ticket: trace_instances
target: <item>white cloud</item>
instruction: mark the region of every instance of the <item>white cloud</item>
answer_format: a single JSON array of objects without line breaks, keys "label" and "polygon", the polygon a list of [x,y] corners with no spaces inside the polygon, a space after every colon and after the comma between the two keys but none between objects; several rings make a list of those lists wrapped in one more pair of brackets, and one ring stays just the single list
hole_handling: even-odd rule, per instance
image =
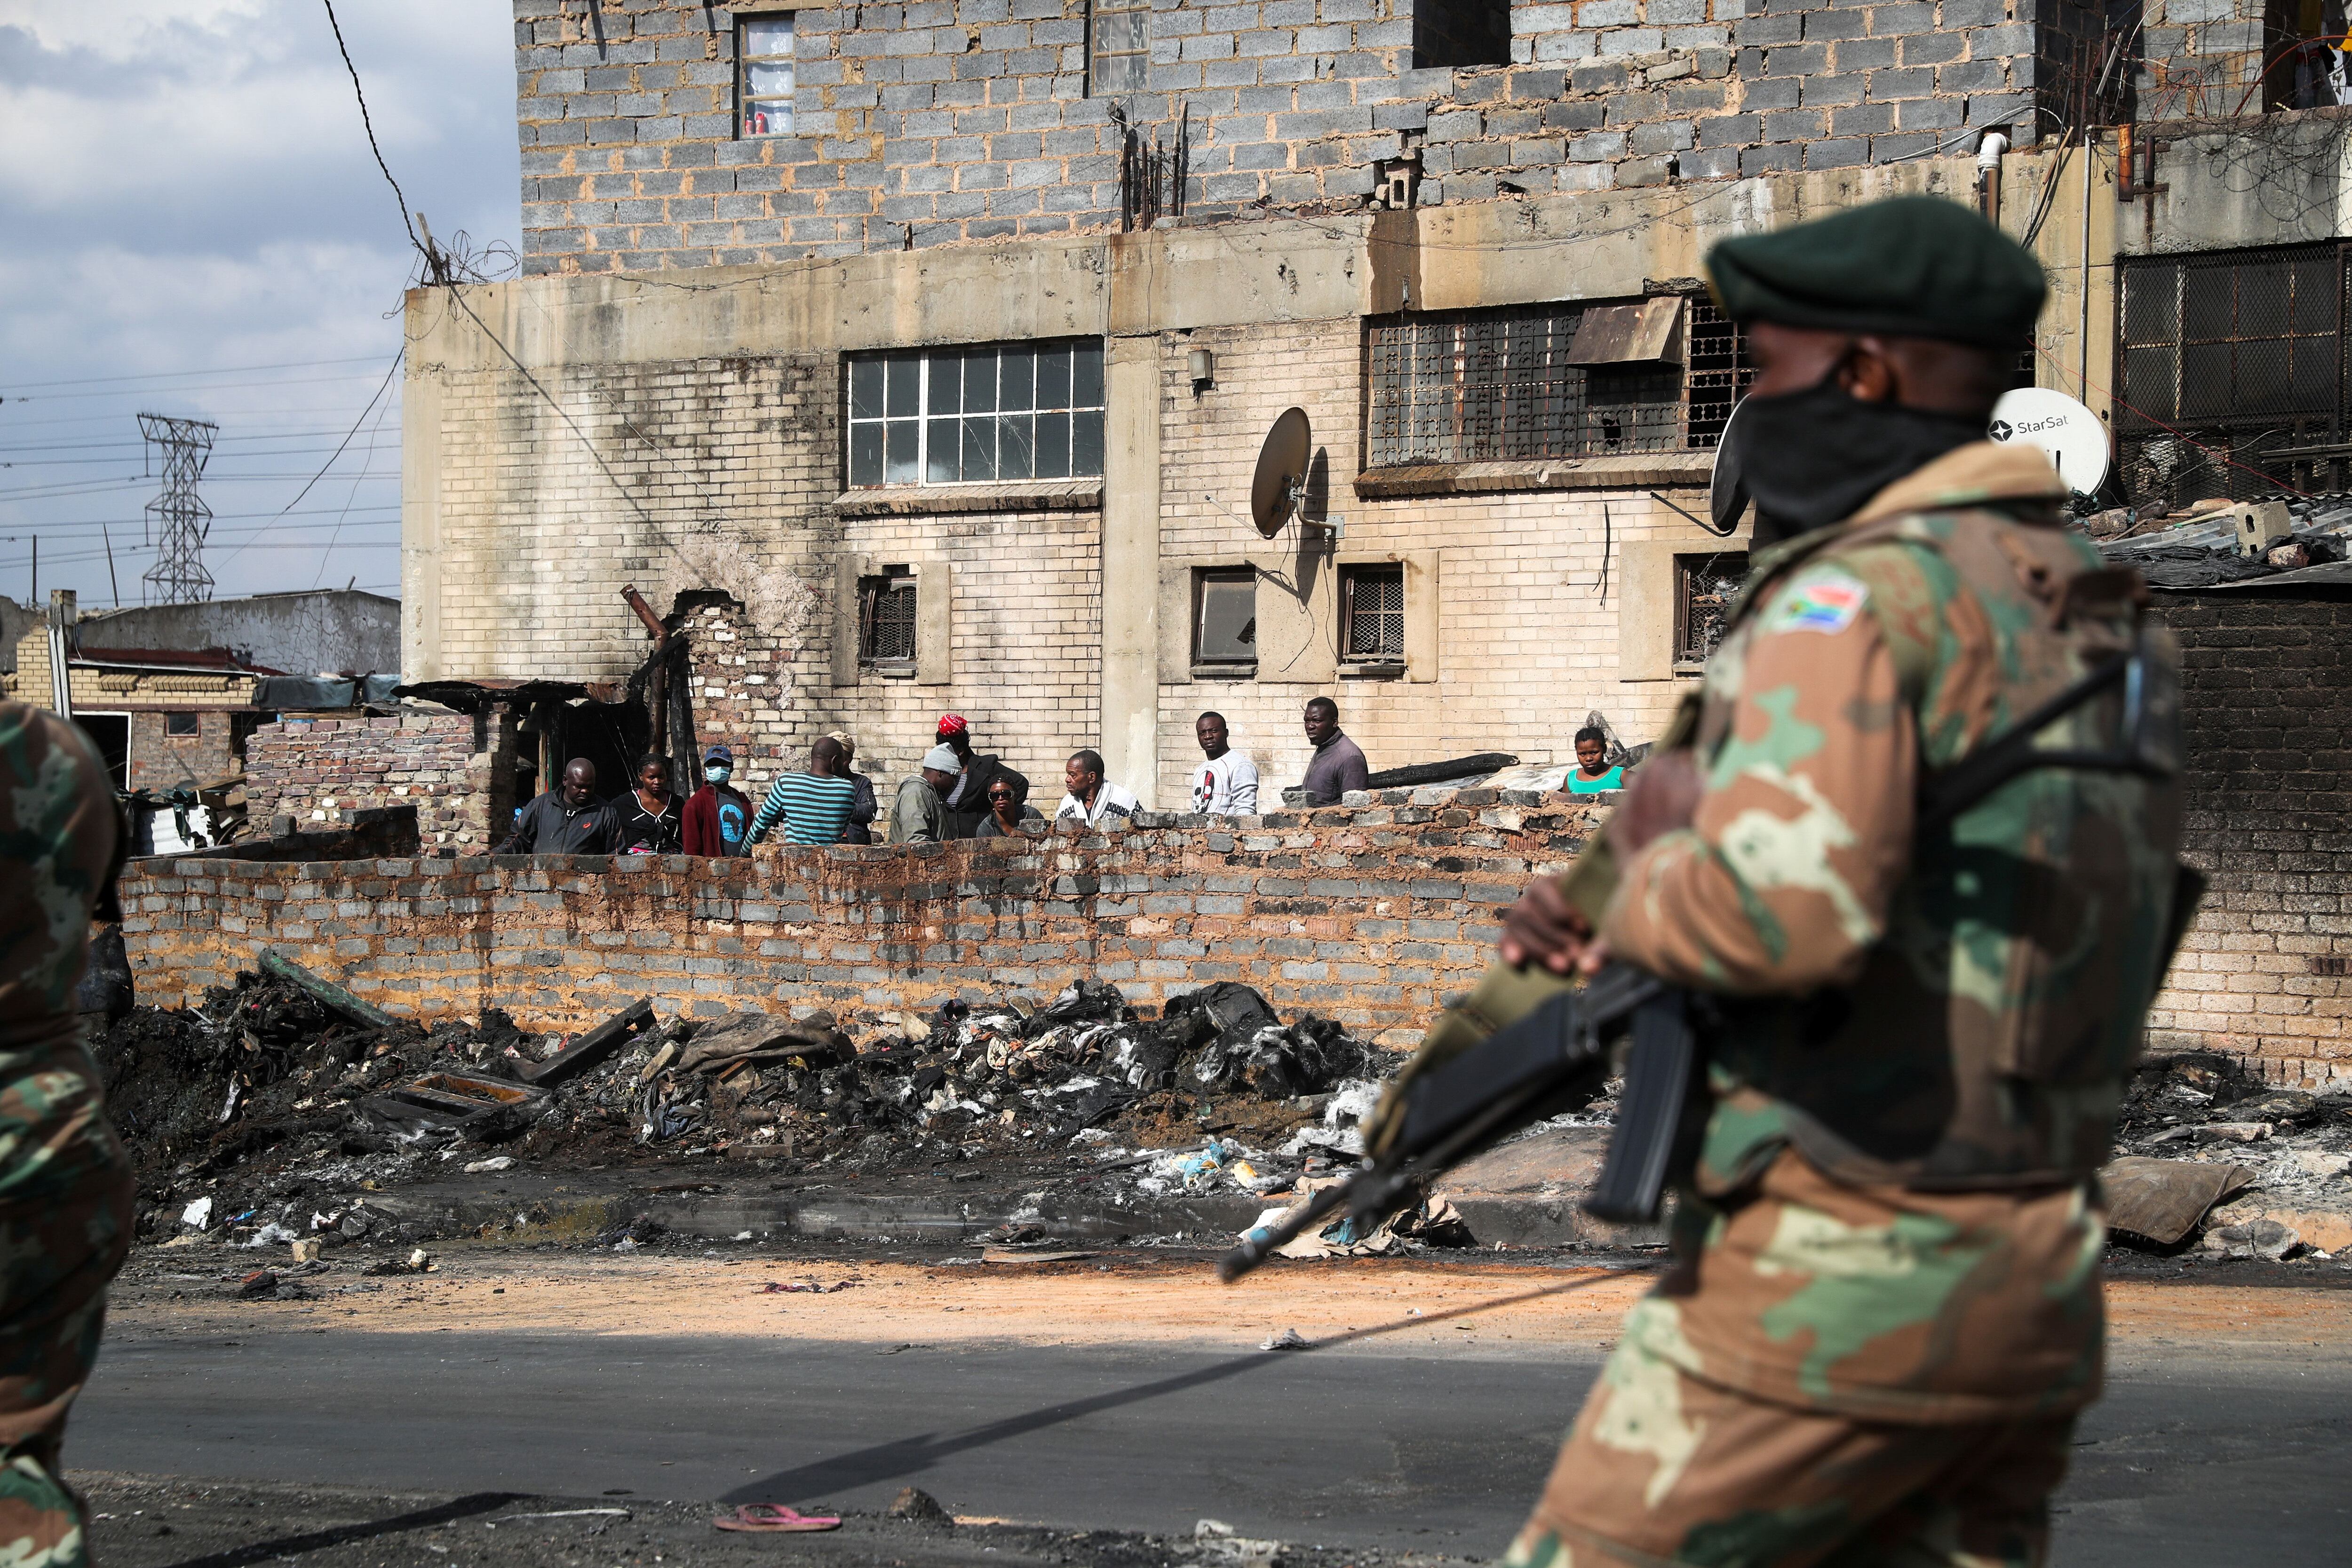
[{"label": "white cloud", "polygon": [[[397,404],[299,509],[320,515],[255,534],[299,489],[364,404],[401,342],[396,309],[414,264],[393,195],[377,168],[320,0],[124,0],[107,5],[0,0],[0,228],[11,240],[0,256],[0,592],[23,596],[27,535],[43,535],[42,588],[71,585],[97,603],[110,598],[96,524],[137,520],[141,489],[68,489],[140,472],[133,415],[142,407],[217,418],[223,443],[206,482],[225,546],[213,551],[223,593],[305,585],[324,575],[391,583],[396,557],[376,545],[397,536],[382,524],[396,497]],[[439,237],[464,228],[478,243],[520,237],[510,10],[490,0],[341,0],[336,8],[385,159]],[[263,547],[328,536],[342,517],[335,550]],[[102,380],[190,371],[215,373],[156,380]],[[131,596],[136,563],[118,562]]]}]

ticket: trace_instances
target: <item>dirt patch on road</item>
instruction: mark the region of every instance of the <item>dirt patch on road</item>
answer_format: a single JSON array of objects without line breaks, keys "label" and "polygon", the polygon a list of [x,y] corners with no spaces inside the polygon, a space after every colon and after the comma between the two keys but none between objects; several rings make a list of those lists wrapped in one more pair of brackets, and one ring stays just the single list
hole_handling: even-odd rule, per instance
[{"label": "dirt patch on road", "polygon": [[[1492,1352],[1539,1343],[1590,1350],[1613,1343],[1623,1311],[1651,1285],[1654,1270],[1372,1259],[1280,1263],[1230,1289],[1216,1282],[1209,1258],[1112,1252],[1044,1262],[901,1261],[758,1255],[732,1258],[521,1254],[467,1249],[443,1256],[431,1274],[374,1278],[341,1265],[288,1280],[287,1300],[237,1300],[237,1282],[259,1261],[249,1248],[142,1250],[115,1289],[109,1331],[119,1340],[269,1325],[393,1333],[521,1331],[601,1336],[658,1333],[925,1345],[988,1341],[1039,1344],[1182,1343],[1254,1347],[1288,1329],[1303,1339],[1424,1352],[1436,1342]],[[2333,1357],[2352,1352],[2352,1289],[2317,1285],[2251,1286],[2231,1281],[2118,1279],[2107,1287],[2112,1335],[2119,1357],[2184,1342]]]}]

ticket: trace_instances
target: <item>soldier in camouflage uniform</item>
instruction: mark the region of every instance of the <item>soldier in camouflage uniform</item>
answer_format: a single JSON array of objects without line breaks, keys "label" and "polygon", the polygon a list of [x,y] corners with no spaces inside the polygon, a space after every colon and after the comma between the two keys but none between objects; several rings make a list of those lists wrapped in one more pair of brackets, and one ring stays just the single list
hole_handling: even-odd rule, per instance
[{"label": "soldier in camouflage uniform", "polygon": [[105,1288],[121,1265],[131,1236],[132,1183],[126,1155],[103,1113],[100,1078],[82,1039],[74,994],[86,960],[91,920],[119,866],[123,838],[107,773],[89,740],[69,721],[18,703],[0,702],[0,1561],[12,1568],[74,1568],[89,1559],[82,1506],[62,1479],[58,1455],[68,1412],[92,1368],[101,1332]]},{"label": "soldier in camouflage uniform", "polygon": [[[2023,773],[1946,821],[1922,821],[1921,787],[2138,637],[2143,590],[2060,525],[2066,488],[2037,450],[1979,438],[2043,294],[2033,259],[1958,204],[1917,196],[1721,245],[1708,258],[1717,299],[1746,329],[1762,374],[1733,426],[1761,518],[1751,578],[1706,675],[1687,743],[1649,763],[1605,835],[1614,883],[1536,884],[1507,920],[1504,959],[1566,973],[1613,956],[1716,997],[1722,1026],[1708,1038],[1710,1108],[1675,1218],[1675,1266],[1633,1312],[1508,1561],[1524,1568],[1604,1564],[2040,1563],[2074,1418],[2101,1390],[2103,1225],[2094,1179],[2164,960],[2179,829],[2177,787],[2144,777],[2051,767]],[[2058,727],[2113,732],[2116,710],[2093,707]]]}]

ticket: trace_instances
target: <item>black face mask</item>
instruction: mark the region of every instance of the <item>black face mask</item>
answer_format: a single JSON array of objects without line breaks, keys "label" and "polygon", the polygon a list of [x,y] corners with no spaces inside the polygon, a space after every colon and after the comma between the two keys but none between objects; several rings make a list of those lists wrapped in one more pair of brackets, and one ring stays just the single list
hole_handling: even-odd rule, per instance
[{"label": "black face mask", "polygon": [[1985,437],[1985,424],[1979,419],[1855,399],[1827,378],[1811,389],[1771,396],[1748,396],[1739,405],[1732,434],[1737,443],[1740,479],[1759,509],[1752,547],[1757,550],[1848,519],[1878,491],[1953,449]]}]

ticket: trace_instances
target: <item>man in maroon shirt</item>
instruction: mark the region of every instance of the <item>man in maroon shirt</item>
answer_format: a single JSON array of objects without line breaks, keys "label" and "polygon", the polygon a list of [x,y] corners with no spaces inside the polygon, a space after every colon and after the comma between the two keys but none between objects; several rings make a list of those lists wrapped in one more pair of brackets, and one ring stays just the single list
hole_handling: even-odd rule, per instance
[{"label": "man in maroon shirt", "polygon": [[745,854],[753,809],[750,799],[730,784],[733,762],[731,750],[724,744],[713,744],[706,753],[703,771],[707,783],[686,802],[682,823],[683,852],[690,856],[720,857]]}]

